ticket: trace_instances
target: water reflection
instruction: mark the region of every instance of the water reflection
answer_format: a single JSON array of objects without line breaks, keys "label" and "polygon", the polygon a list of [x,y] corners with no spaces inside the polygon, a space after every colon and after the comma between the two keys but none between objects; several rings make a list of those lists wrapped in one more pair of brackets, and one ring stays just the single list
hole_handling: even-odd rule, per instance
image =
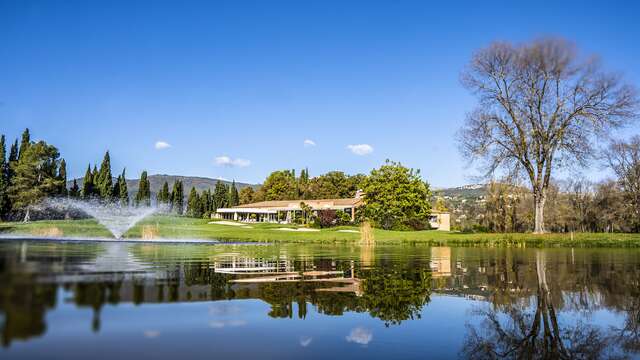
[{"label": "water reflection", "polygon": [[[0,245],[0,326],[3,347],[8,348],[17,341],[27,342],[50,335],[47,325],[58,325],[46,315],[59,309],[91,310],[86,329],[101,335],[104,321],[117,322],[104,312],[105,307],[128,304],[135,305],[125,310],[132,314],[151,304],[203,304],[206,308],[206,326],[213,331],[240,329],[252,332],[258,325],[246,318],[246,300],[258,300],[269,305],[258,319],[298,319],[321,326],[321,316],[335,316],[344,326],[344,332],[314,334],[308,329],[295,335],[295,346],[306,349],[330,340],[335,345],[322,348],[325,355],[340,348],[337,341],[362,347],[381,346],[380,357],[399,341],[405,350],[426,351],[431,344],[428,338],[416,336],[421,332],[437,332],[445,324],[432,321],[436,317],[460,324],[467,330],[443,334],[452,344],[449,354],[469,358],[588,358],[637,356],[640,348],[640,252],[633,250],[585,250],[559,249],[549,250],[460,248],[411,246],[378,247],[298,245],[267,246],[105,243],[60,243],[3,241]],[[173,326],[169,323],[149,323],[142,336],[147,339],[161,338]],[[428,312],[435,295],[444,311],[435,314]],[[269,322],[267,326],[283,330],[293,324]],[[386,328],[394,331],[375,330],[376,322]],[[458,298],[465,310],[453,306]],[[268,337],[275,343],[283,340]]]}]

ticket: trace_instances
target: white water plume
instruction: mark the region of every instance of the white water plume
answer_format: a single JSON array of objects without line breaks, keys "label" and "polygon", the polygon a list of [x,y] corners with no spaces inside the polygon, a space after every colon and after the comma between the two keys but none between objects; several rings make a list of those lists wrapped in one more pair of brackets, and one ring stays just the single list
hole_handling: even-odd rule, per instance
[{"label": "white water plume", "polygon": [[118,239],[137,223],[146,217],[162,210],[158,207],[142,206],[132,207],[134,206],[121,205],[117,203],[107,203],[99,201],[91,201],[68,199],[48,199],[41,205],[51,208],[59,210],[75,209],[80,210],[93,217],[102,225],[110,231],[114,237]]}]

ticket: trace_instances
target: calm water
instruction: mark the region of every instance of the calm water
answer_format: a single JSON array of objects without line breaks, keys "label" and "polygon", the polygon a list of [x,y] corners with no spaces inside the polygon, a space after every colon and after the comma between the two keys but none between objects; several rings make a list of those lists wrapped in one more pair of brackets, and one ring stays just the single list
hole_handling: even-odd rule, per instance
[{"label": "calm water", "polygon": [[53,358],[78,359],[147,357],[157,359],[196,358],[325,358],[338,355],[342,358],[464,358],[527,357],[530,353],[549,358],[640,358],[640,251],[630,250],[449,248],[420,246],[264,245],[158,244],[144,243],[73,243],[0,240],[0,358]]}]

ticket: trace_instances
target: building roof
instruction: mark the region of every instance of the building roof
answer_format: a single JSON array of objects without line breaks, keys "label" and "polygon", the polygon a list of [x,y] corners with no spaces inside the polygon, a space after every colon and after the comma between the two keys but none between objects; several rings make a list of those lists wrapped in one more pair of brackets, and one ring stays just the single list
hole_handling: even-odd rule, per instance
[{"label": "building roof", "polygon": [[300,203],[304,202],[307,205],[315,209],[338,207],[356,207],[362,205],[362,198],[346,198],[344,199],[328,199],[306,200],[289,200],[267,201],[260,202],[240,205],[235,207],[240,209],[245,208],[251,208],[255,209],[264,208],[275,208],[279,209],[296,208],[296,209],[300,208]]}]

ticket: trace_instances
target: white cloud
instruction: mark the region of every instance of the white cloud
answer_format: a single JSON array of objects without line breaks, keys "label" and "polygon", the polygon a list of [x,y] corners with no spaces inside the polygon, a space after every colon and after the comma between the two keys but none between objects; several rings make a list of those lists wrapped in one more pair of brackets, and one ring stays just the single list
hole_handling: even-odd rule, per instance
[{"label": "white cloud", "polygon": [[304,142],[304,146],[307,147],[312,147],[316,146],[316,144],[313,140],[309,139],[305,139]]},{"label": "white cloud", "polygon": [[362,345],[367,345],[373,339],[372,331],[361,327],[353,328],[350,333],[345,339],[349,342],[353,342]]},{"label": "white cloud", "polygon": [[353,145],[348,145],[347,148],[348,149],[353,153],[357,155],[362,156],[367,155],[373,152],[374,150],[372,146],[368,144],[357,144]]},{"label": "white cloud", "polygon": [[216,160],[215,161],[216,165],[220,166],[233,167],[246,167],[250,165],[252,163],[248,160],[239,158],[234,159],[228,156],[219,156],[214,159]]},{"label": "white cloud", "polygon": [[305,347],[309,346],[312,342],[313,338],[311,337],[305,336],[301,336],[299,340],[300,346]]},{"label": "white cloud", "polygon": [[171,147],[172,146],[168,143],[164,141],[157,141],[155,144],[155,149],[160,150],[166,149]]}]

